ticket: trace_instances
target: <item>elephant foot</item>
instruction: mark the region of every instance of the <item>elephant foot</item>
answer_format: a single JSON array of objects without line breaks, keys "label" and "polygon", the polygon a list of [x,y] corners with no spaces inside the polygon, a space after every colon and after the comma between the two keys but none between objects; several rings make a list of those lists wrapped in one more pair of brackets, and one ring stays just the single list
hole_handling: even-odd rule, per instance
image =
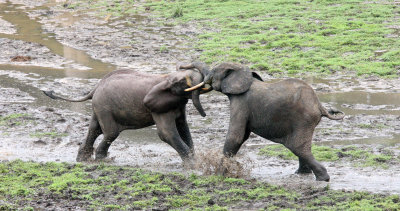
[{"label": "elephant foot", "polygon": [[302,167],[304,168],[298,168],[295,172],[295,174],[308,174],[312,173],[312,170],[311,169],[307,167]]},{"label": "elephant foot", "polygon": [[327,174],[326,174],[322,176],[317,176],[316,174],[316,180],[318,181],[322,181],[329,182],[330,180],[330,176]]},{"label": "elephant foot", "polygon": [[83,162],[88,161],[91,157],[93,153],[93,148],[88,150],[82,149],[81,148],[78,152],[78,156],[77,154],[76,161],[79,162]]},{"label": "elephant foot", "polygon": [[107,153],[96,153],[95,157],[95,161],[102,161],[106,159],[107,157]]},{"label": "elephant foot", "polygon": [[215,170],[215,174],[217,175],[224,176],[224,177],[228,175],[229,171],[230,164],[229,166],[230,161],[229,158],[224,157],[222,158],[221,158],[220,162]]},{"label": "elephant foot", "polygon": [[194,169],[195,169],[196,165],[196,161],[194,160],[185,160],[187,161],[183,161],[183,168],[187,170]]},{"label": "elephant foot", "polygon": [[182,158],[183,162],[183,165],[184,169],[194,169],[196,166],[197,162],[194,156],[191,153],[191,155],[185,158]]}]

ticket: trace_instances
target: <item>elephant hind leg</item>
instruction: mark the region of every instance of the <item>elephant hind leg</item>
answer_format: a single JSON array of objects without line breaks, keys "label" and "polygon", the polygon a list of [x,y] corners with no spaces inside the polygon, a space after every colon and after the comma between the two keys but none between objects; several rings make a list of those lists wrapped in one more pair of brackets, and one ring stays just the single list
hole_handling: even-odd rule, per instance
[{"label": "elephant hind leg", "polygon": [[306,161],[299,157],[299,167],[296,171],[295,173],[298,174],[307,174],[312,173],[312,170],[308,165]]},{"label": "elephant hind leg", "polygon": [[92,116],[89,126],[89,128],[87,136],[85,140],[81,145],[79,148],[78,153],[76,159],[79,162],[86,161],[90,158],[93,153],[94,148],[93,147],[94,143],[98,136],[102,134],[102,131],[100,125],[98,121],[95,113],[93,113]]},{"label": "elephant hind leg", "polygon": [[309,134],[302,129],[301,134],[291,136],[291,139],[287,140],[284,144],[287,148],[291,150],[299,159],[299,169],[295,173],[310,173],[310,168],[316,177],[316,180],[321,181],[329,181],[330,177],[327,172],[326,168],[316,160],[312,154],[311,150],[312,130]]},{"label": "elephant hind leg", "polygon": [[108,155],[108,150],[113,141],[117,138],[122,130],[120,126],[115,122],[111,114],[107,113],[106,113],[101,116],[100,123],[103,133],[104,137],[103,139],[98,146],[95,153],[95,160],[101,160],[107,157]]},{"label": "elephant hind leg", "polygon": [[108,155],[108,150],[112,142],[119,136],[120,132],[118,131],[115,132],[107,134],[104,134],[104,139],[101,141],[96,150],[95,156],[95,160],[101,160],[107,157]]}]

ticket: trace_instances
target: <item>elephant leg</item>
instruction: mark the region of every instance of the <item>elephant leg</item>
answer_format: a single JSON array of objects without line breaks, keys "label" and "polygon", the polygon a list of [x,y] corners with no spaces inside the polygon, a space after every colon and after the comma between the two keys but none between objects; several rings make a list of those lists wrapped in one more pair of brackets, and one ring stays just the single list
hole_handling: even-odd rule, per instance
[{"label": "elephant leg", "polygon": [[104,138],[100,143],[96,150],[95,159],[96,160],[101,160],[107,157],[108,155],[108,150],[113,141],[118,137],[119,133],[120,132],[115,132],[108,134],[104,134]]},{"label": "elephant leg", "polygon": [[230,123],[226,140],[224,145],[223,154],[227,157],[232,157],[236,155],[241,146],[249,137],[251,131],[247,128],[247,117],[245,112],[235,111],[234,112],[231,108],[231,112]]},{"label": "elephant leg", "polygon": [[[251,131],[247,127],[246,120],[243,116],[239,115],[239,117],[236,116],[235,120],[232,121],[232,116],[231,114],[231,119],[227,137],[226,141],[224,145],[223,153],[225,157],[231,157],[235,156],[243,143],[249,138]],[[222,158],[219,165],[216,170],[216,173],[224,176],[228,174],[229,170],[228,167],[223,164],[224,162],[224,158]],[[237,120],[241,118],[243,119],[241,120]]]},{"label": "elephant leg", "polygon": [[93,145],[95,141],[100,134],[102,134],[102,131],[96,116],[93,112],[92,117],[89,126],[89,130],[86,138],[79,148],[77,158],[76,156],[76,161],[80,162],[82,161],[86,161],[90,158],[93,153],[94,147],[93,149]]},{"label": "elephant leg", "polygon": [[316,177],[316,180],[321,181],[329,181],[330,177],[327,172],[326,168],[316,160],[312,154],[311,149],[312,131],[307,132],[306,130],[298,130],[301,132],[295,134],[285,141],[284,145],[289,149],[297,156],[298,156],[300,165],[299,170],[306,170],[306,166],[310,168]]},{"label": "elephant leg", "polygon": [[184,143],[189,147],[191,153],[194,155],[194,148],[192,139],[189,128],[187,123],[185,114],[185,110],[183,110],[181,116],[176,119],[175,123],[179,134]]},{"label": "elephant leg", "polygon": [[103,139],[98,146],[95,153],[95,160],[100,160],[106,158],[108,154],[108,150],[113,141],[118,137],[121,131],[119,125],[115,122],[110,114],[106,113],[101,116],[100,123],[103,133],[104,137]]},{"label": "elephant leg", "polygon": [[170,124],[174,122],[175,122],[176,117],[174,112],[169,112],[167,113],[158,114],[154,113],[152,115],[157,127],[157,131],[159,136],[161,140],[168,144],[176,150],[181,158],[185,163],[189,162],[190,163],[192,161],[193,157],[191,153],[191,151],[189,147],[182,139],[178,131],[176,124]]},{"label": "elephant leg", "polygon": [[305,161],[301,158],[299,158],[299,167],[296,171],[295,173],[298,174],[305,174],[312,173],[312,172],[311,168],[307,165],[306,161]]}]

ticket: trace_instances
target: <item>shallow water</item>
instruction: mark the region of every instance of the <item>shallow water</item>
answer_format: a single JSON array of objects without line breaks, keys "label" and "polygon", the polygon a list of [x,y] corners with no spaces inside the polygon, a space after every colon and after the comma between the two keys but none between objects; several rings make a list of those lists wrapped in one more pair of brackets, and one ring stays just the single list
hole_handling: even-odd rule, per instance
[{"label": "shallow water", "polygon": [[74,61],[79,64],[83,65],[92,69],[93,70],[84,72],[74,69],[65,69],[64,72],[65,76],[76,77],[98,77],[117,68],[114,65],[102,62],[91,57],[84,51],[80,50],[64,45],[57,41],[54,34],[44,32],[42,29],[42,24],[35,20],[28,17],[26,9],[18,9],[18,6],[9,2],[2,5],[2,9],[0,9],[0,16],[5,20],[15,25],[18,33],[9,35],[7,34],[0,34],[0,37],[21,40],[40,44],[47,47],[50,51],[67,59]]}]

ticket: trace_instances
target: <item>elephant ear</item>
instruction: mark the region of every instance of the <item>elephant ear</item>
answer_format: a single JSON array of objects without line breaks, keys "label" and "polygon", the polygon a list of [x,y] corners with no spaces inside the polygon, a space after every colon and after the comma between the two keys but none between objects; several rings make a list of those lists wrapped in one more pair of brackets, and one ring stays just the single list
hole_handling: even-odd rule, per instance
[{"label": "elephant ear", "polygon": [[164,113],[177,108],[182,105],[186,104],[188,100],[185,98],[181,96],[176,95],[176,84],[169,80],[166,80],[162,82],[153,87],[147,94],[144,98],[143,102],[146,108],[148,108],[151,112],[160,113]]},{"label": "elephant ear", "polygon": [[250,71],[246,71],[246,70],[242,68],[240,69],[228,69],[224,78],[221,83],[221,91],[226,94],[240,94],[246,92],[250,87],[253,81],[252,73]]}]

